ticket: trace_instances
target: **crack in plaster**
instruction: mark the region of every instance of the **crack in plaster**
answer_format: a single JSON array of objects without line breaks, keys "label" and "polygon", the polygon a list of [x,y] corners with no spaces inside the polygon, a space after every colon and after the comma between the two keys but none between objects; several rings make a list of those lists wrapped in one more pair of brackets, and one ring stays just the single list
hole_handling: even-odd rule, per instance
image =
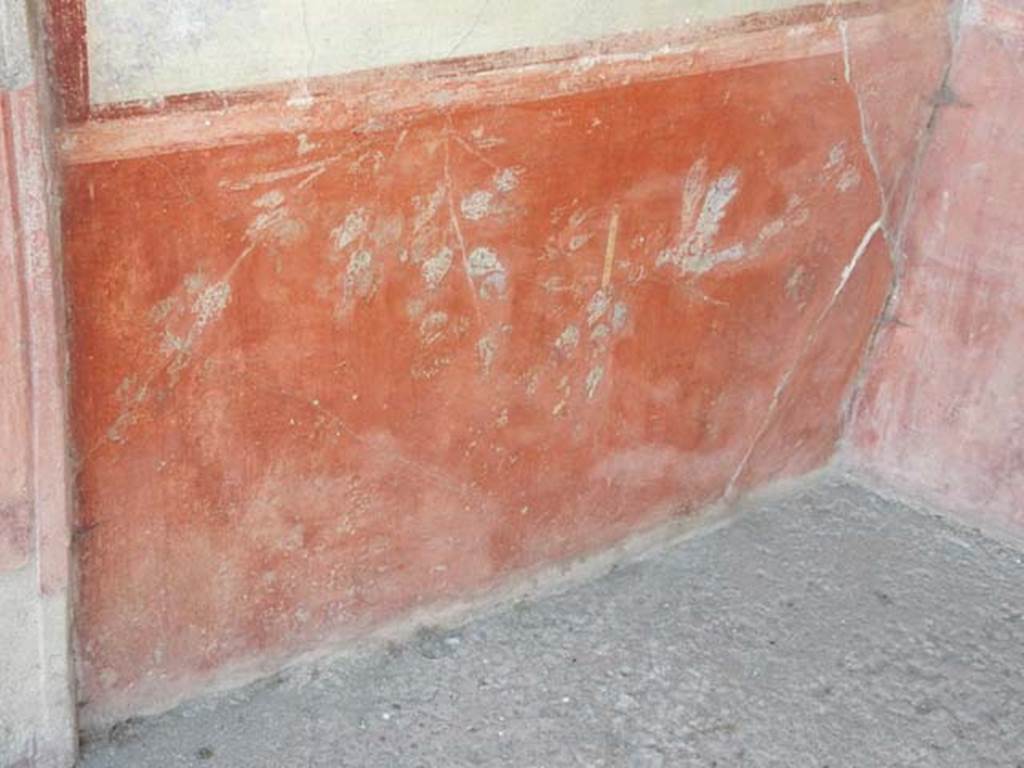
[{"label": "crack in plaster", "polygon": [[306,68],[305,79],[308,81],[312,76],[313,67],[316,57],[316,46],[311,31],[309,23],[308,0],[301,0],[301,19],[303,27],[303,31],[306,42],[307,52]]},{"label": "crack in plaster", "polygon": [[838,21],[838,28],[842,45],[845,81],[849,86],[858,111],[861,140],[870,164],[878,189],[881,208],[881,226],[888,242],[893,243],[888,230],[888,223],[890,203],[889,196],[885,188],[881,167],[873,141],[870,135],[867,111],[860,93],[855,83],[847,22],[841,17]]},{"label": "crack in plaster", "polygon": [[[933,99],[931,112],[915,148],[910,174],[907,197],[899,216],[894,241],[887,234],[893,271],[892,284],[870,335],[869,341],[843,410],[841,435],[845,441],[851,425],[863,399],[867,378],[878,353],[883,328],[895,322],[894,310],[899,301],[905,272],[904,240],[911,216],[916,205],[924,159],[932,143],[942,107],[947,106],[944,99]],[[974,7],[974,0],[955,0],[951,5],[948,18],[950,39],[949,56],[944,68],[936,94],[951,92],[951,76],[959,47],[963,27],[969,12],[968,6]],[[844,45],[844,52],[848,52],[848,46]]]},{"label": "crack in plaster", "polygon": [[828,306],[824,312],[829,313],[848,283],[850,278],[876,235],[883,229],[883,223],[881,218],[873,223],[866,232],[853,257],[842,272],[840,281],[835,290]]},{"label": "crack in plaster", "polygon": [[478,9],[468,29],[451,47],[442,59],[451,59],[459,50],[476,32],[480,27],[487,12],[490,8],[491,0],[485,0]]},{"label": "crack in plaster", "polygon": [[724,500],[735,498],[737,484],[747,468],[754,453],[769,429],[783,397],[797,372],[802,365],[809,351],[818,337],[820,329],[840,298],[856,268],[879,232],[884,230],[883,222],[880,217],[872,223],[866,231],[852,257],[844,268],[839,281],[828,304],[819,315],[811,331],[806,337],[794,362],[784,373],[775,389],[765,416],[755,436],[732,476],[723,495]]},{"label": "crack in plaster", "polygon": [[[903,269],[903,240],[909,220],[916,203],[921,171],[926,152],[931,146],[941,109],[946,105],[942,99],[935,99],[923,133],[917,144],[912,165],[909,193],[901,215],[897,231],[896,276],[897,290],[901,281]],[[950,44],[949,59],[946,64],[936,94],[951,93],[951,79],[953,67],[959,47],[965,13],[965,0],[956,0],[951,8],[949,21],[950,25]]]},{"label": "crack in plaster", "polygon": [[[483,320],[478,298],[476,286],[472,279],[469,254],[458,213],[456,209],[456,192],[451,165],[451,145],[450,136],[446,133],[444,144],[444,172],[450,223],[458,245],[463,268],[463,275],[468,285],[478,321],[482,324]],[[449,131],[452,130],[449,116]]]}]

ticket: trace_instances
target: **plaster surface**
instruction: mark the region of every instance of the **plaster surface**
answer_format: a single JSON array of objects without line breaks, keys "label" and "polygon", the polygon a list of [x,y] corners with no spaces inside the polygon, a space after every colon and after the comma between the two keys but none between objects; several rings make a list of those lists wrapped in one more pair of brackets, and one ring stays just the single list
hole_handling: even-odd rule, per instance
[{"label": "plaster surface", "polygon": [[939,92],[933,133],[922,157],[920,176],[906,230],[899,295],[885,322],[852,434],[852,460],[863,464],[871,475],[903,492],[944,506],[994,530],[1019,538],[1024,536],[1024,356],[1024,231],[1018,211],[1024,192],[1024,4],[1017,2],[971,2],[966,6],[960,39],[946,86]]},{"label": "plaster surface", "polygon": [[70,615],[68,607],[71,525],[65,397],[64,325],[59,262],[51,237],[53,204],[46,129],[41,120],[41,90],[32,83],[16,90],[0,90],[0,368],[0,765],[33,768],[64,768],[74,761],[76,731],[70,648]]},{"label": "plaster surface", "polygon": [[[0,465],[0,572],[21,568],[29,561],[32,549],[31,458],[30,380],[29,359],[26,353],[28,332],[22,283],[21,190],[17,185],[18,160],[9,149],[6,141],[0,141],[0,456],[4,457]],[[6,137],[8,124],[13,124],[17,99],[0,90],[0,140]]]},{"label": "plaster surface", "polygon": [[0,91],[13,90],[26,86],[33,79],[32,62],[29,43],[27,9],[25,0],[0,0]]},{"label": "plaster surface", "polygon": [[446,59],[531,47],[573,43],[623,33],[683,27],[720,18],[799,5],[798,0],[578,0],[574,2],[519,0],[512,4],[481,0],[292,0],[186,0],[173,3],[153,3],[149,0],[86,0],[91,99],[97,104],[164,97],[184,93],[224,90],[400,64]]},{"label": "plaster surface", "polygon": [[[265,136],[254,145],[172,153],[68,169],[65,225],[74,330],[74,422],[81,460],[78,478],[81,588],[78,615],[86,719],[128,714],[196,689],[226,667],[334,641],[417,607],[491,587],[512,572],[600,548],[669,516],[691,514],[735,490],[823,464],[838,435],[842,401],[888,289],[890,264],[878,227],[879,197],[841,57],[834,55],[480,110],[441,111],[362,136],[331,129],[307,136]],[[793,431],[786,417],[809,386],[822,393],[812,422]],[[758,452],[763,424],[780,421],[784,450]],[[838,354],[819,365],[810,353],[820,343]],[[825,322],[841,304],[843,323]]]},{"label": "plaster surface", "polygon": [[45,718],[45,702],[41,685],[43,671],[40,656],[40,600],[36,587],[36,574],[32,567],[27,566],[18,570],[0,574],[0,650],[0,718],[0,766],[14,765],[20,760],[35,753],[35,742],[41,735]]},{"label": "plaster surface", "polygon": [[900,766],[1017,768],[1024,759],[1024,555],[972,532],[883,499],[859,487],[830,480],[751,506],[730,526],[646,559],[622,564],[601,580],[541,600],[520,603],[460,627],[422,629],[411,641],[290,674],[237,693],[199,701],[161,718],[124,723],[86,746],[83,768],[342,766],[405,768],[439,766],[829,766],[833,768]]},{"label": "plaster surface", "polygon": [[[827,463],[843,425],[843,406],[892,281],[886,211],[892,168],[877,162],[881,152],[913,152],[935,85],[931,71],[945,49],[945,3],[920,1],[859,8],[849,24],[827,8],[702,40],[700,55],[668,62],[608,61],[572,75],[544,68],[417,81],[406,72],[318,95],[299,128],[262,118],[287,111],[272,93],[218,106],[93,121],[80,130],[65,177],[64,233],[71,298],[81,597],[77,615],[84,722],[94,725],[161,710],[206,688],[265,675],[298,654],[339,646],[412,612],[479,595],[535,568],[596,552],[671,518],[695,516],[717,501]],[[915,106],[896,112],[866,98],[877,76],[871,53],[896,41],[921,54],[898,95]],[[196,144],[188,129],[198,120],[236,129]]]}]

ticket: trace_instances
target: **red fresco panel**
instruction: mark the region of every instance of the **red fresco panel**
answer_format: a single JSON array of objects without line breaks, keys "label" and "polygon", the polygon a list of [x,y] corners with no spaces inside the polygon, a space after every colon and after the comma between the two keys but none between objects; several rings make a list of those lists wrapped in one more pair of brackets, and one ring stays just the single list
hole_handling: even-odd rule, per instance
[{"label": "red fresco panel", "polygon": [[[249,132],[246,115],[271,126],[273,110],[245,101],[216,112],[129,116],[66,134],[64,244],[70,297],[80,590],[77,617],[84,723],[154,710],[261,664],[358,635],[414,609],[476,595],[516,573],[599,550],[632,533],[699,510],[733,492],[826,462],[841,428],[842,407],[888,290],[892,271],[884,237],[864,241],[882,215],[879,182],[864,144],[863,99],[850,84],[838,26],[831,23],[756,33],[772,54],[766,59],[740,45],[723,56],[746,63],[599,87],[564,93],[525,69],[523,91],[508,77],[482,75],[486,97],[476,105],[467,86],[444,108],[445,87],[375,76],[372,99],[353,98],[342,121],[327,109],[300,130]],[[190,144],[175,119],[246,140]],[[377,120],[382,92],[396,103],[433,105]],[[144,151],[146,125],[184,140]]]}]

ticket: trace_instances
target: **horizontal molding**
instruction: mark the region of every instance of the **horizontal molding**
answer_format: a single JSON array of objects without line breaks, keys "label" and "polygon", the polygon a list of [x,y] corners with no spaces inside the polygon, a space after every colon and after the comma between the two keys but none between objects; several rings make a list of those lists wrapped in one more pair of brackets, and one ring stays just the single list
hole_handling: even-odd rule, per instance
[{"label": "horizontal molding", "polygon": [[339,75],[345,73],[497,53],[531,47],[544,48],[601,39],[615,34],[677,29],[750,14],[785,10],[819,0],[561,0],[517,0],[500,4],[487,0],[301,0],[250,0],[244,3],[191,0],[157,3],[152,0],[87,0],[90,95],[93,105],[161,98],[178,94],[258,88],[273,82]]},{"label": "horizontal molding", "polygon": [[836,18],[846,18],[849,33],[860,43],[883,37],[892,13],[920,13],[923,0],[864,0],[839,7],[819,5],[737,18],[684,31],[622,35],[583,44],[523,50],[445,62],[402,66],[306,81],[284,83],[252,90],[190,95],[152,102],[123,104],[94,109],[89,121],[63,129],[58,139],[63,162],[73,165],[248,143],[267,135],[349,130],[355,133],[372,133],[428,113],[536,101],[629,84],[841,53],[843,48]]}]

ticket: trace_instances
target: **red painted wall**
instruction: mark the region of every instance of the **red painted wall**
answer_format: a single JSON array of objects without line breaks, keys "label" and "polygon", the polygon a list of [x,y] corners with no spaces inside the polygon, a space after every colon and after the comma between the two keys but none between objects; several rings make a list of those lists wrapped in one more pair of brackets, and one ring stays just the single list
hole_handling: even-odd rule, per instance
[{"label": "red painted wall", "polygon": [[[562,61],[531,69],[460,70],[426,81],[415,68],[326,84],[301,114],[277,91],[248,95],[219,110],[185,103],[169,111],[95,121],[66,131],[64,232],[71,298],[80,570],[78,625],[84,717],[88,724],[159,708],[229,674],[250,674],[298,651],[356,635],[413,609],[479,593],[518,572],[597,550],[631,533],[780,477],[811,470],[828,460],[843,426],[843,406],[891,284],[890,215],[927,116],[945,51],[944,3],[902,2],[859,7],[841,24],[826,8],[718,30],[693,53],[599,60],[587,69]],[[891,91],[878,90],[900,57],[908,65]]]},{"label": "red painted wall", "polygon": [[1024,189],[1024,3],[987,1],[967,4],[959,46],[923,166],[906,237],[906,253],[899,297],[884,331],[852,435],[855,457],[875,476],[899,489],[993,529],[1024,537],[1024,311],[1024,227],[1020,214]]}]

